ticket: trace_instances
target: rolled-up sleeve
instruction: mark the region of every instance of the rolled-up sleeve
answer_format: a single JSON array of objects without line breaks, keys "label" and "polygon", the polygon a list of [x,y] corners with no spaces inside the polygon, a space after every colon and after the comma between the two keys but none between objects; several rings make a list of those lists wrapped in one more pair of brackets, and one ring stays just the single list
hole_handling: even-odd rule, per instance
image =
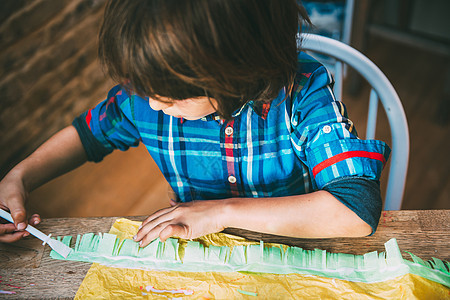
[{"label": "rolled-up sleeve", "polygon": [[374,140],[363,140],[359,139],[353,123],[348,117],[346,107],[342,102],[335,99],[332,89],[334,82],[332,77],[324,67],[317,63],[307,72],[302,73],[292,96],[292,112],[290,121],[292,130],[291,135],[294,150],[299,158],[308,168],[314,190],[324,190],[328,192],[354,212],[364,221],[371,226],[373,235],[377,227],[381,212],[382,201],[380,194],[379,179],[384,166],[390,154],[390,149],[385,142]]},{"label": "rolled-up sleeve", "polygon": [[370,235],[374,234],[377,228],[380,219],[382,207],[382,201],[380,191],[380,186],[379,181],[370,180],[365,177],[350,176],[352,177],[342,177],[334,180],[326,184],[323,189],[331,194],[342,203],[355,213],[373,229]]},{"label": "rolled-up sleeve", "polygon": [[338,178],[352,176],[364,177],[373,180],[379,180],[383,168],[390,154],[390,149],[385,142],[374,140],[362,140],[357,137],[357,133],[352,121],[348,119],[347,112],[344,104],[334,98],[332,90],[333,81],[331,76],[324,67],[320,66],[309,76],[294,100],[293,111],[291,119],[293,130],[291,137],[295,150],[302,161],[308,166],[315,189],[321,189],[328,183]]},{"label": "rolled-up sleeve", "polygon": [[74,120],[73,124],[77,130],[88,157],[88,160],[97,162],[102,160],[102,158],[116,149],[124,151],[131,147],[136,147],[140,141],[140,136],[138,131],[133,122],[133,103],[132,98],[119,85],[109,91],[107,99],[100,103],[95,107],[85,112],[80,116]]}]

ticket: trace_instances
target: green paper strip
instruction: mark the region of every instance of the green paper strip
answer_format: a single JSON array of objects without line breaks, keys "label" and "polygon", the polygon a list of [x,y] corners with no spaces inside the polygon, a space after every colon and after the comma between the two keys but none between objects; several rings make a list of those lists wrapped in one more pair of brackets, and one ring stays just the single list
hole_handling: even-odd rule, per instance
[{"label": "green paper strip", "polygon": [[[169,239],[163,244],[158,238],[144,248],[140,248],[138,244],[132,240],[126,239],[121,242],[115,235],[105,233],[97,236],[91,233],[78,237],[73,250],[66,259],[78,261],[95,262],[114,267],[173,271],[196,272],[229,272],[242,271],[281,274],[295,273],[321,276],[359,282],[380,282],[411,273],[450,287],[450,274],[448,270],[448,262],[433,258],[432,263],[426,263],[415,255],[411,254],[413,262],[402,258],[400,250],[395,239],[391,239],[385,244],[386,252],[372,252],[361,255],[356,255],[340,253],[329,253],[324,250],[316,249],[312,251],[294,247],[267,247],[263,243],[246,246],[213,246],[205,247],[200,242],[191,241],[181,244],[175,239]],[[64,260],[62,256],[52,250],[50,256],[55,259]],[[63,237],[62,242],[70,247],[71,237]]]},{"label": "green paper strip", "polygon": [[401,265],[403,261],[403,259],[398,245],[395,239],[392,239],[385,243],[386,253],[386,258],[388,265],[392,266]]},{"label": "green paper strip", "polygon": [[240,293],[241,293],[245,295],[253,296],[257,296],[259,294],[252,292],[244,291],[239,289],[235,289]]}]

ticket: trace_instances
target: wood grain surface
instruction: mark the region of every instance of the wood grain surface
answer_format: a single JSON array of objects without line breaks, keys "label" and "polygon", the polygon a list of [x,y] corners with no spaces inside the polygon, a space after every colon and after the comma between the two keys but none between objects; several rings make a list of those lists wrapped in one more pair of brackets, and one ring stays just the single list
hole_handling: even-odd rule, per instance
[{"label": "wood grain surface", "polygon": [[[418,211],[389,211],[383,212],[377,232],[372,236],[360,238],[304,239],[276,236],[246,231],[238,229],[227,229],[228,233],[244,236],[250,239],[281,243],[297,246],[306,249],[322,249],[332,252],[338,252],[356,254],[362,254],[373,251],[385,251],[384,243],[392,238],[396,238],[402,251],[409,251],[426,260],[435,257],[449,261],[450,255],[448,244],[450,240],[450,210],[422,210]],[[13,244],[0,244],[0,290],[11,291],[16,293],[11,295],[0,295],[0,298],[15,299],[70,299],[74,297],[91,264],[80,262],[54,260],[49,257],[50,248],[41,246],[40,241],[31,237]],[[76,235],[92,232],[107,232],[118,217],[103,217],[101,218],[72,218],[46,219],[37,227],[44,232],[50,233],[54,236]],[[142,220],[146,217],[128,217],[133,220]],[[404,257],[408,258],[407,254],[403,253]]]}]

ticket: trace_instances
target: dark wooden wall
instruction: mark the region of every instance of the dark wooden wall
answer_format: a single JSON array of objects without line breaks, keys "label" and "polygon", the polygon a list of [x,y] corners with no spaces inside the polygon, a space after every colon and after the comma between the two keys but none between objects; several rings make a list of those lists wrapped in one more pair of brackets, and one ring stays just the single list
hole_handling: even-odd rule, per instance
[{"label": "dark wooden wall", "polygon": [[104,75],[97,61],[97,35],[105,0],[1,0],[0,5],[0,73],[0,164],[1,176],[5,172],[58,130],[71,123],[74,117],[96,103],[104,96],[107,89],[111,84]]}]

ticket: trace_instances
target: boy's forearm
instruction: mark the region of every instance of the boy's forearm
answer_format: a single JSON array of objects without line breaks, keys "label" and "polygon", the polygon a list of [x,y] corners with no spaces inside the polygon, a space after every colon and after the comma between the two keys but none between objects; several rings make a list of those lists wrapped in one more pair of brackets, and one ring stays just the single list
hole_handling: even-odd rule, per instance
[{"label": "boy's forearm", "polygon": [[87,161],[86,154],[76,129],[72,126],[68,126],[57,133],[48,140],[37,149],[28,157],[12,169],[7,176],[19,176],[22,180],[27,192],[30,192],[48,181],[74,169]]},{"label": "boy's forearm", "polygon": [[260,198],[256,199],[248,198],[233,198],[224,200],[224,204],[223,213],[221,217],[224,227],[232,227],[273,234],[286,236],[308,238],[346,237],[359,236],[365,236],[371,234],[371,227],[361,219],[353,212],[329,193],[325,191],[317,191],[309,194],[275,198]]}]

